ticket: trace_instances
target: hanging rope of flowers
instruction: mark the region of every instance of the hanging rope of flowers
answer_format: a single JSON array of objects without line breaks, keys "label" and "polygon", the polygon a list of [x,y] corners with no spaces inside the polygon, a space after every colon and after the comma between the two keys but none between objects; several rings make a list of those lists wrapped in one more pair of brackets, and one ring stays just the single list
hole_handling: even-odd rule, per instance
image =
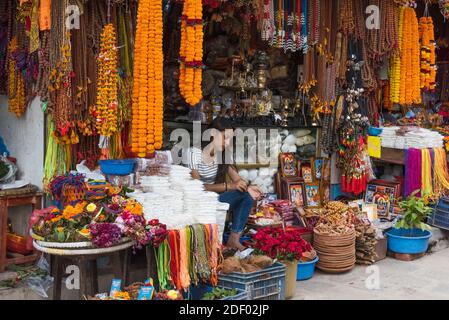
[{"label": "hanging rope of flowers", "polygon": [[400,83],[400,91],[399,104],[406,105],[417,104],[421,103],[420,80],[420,53],[418,20],[414,9],[407,6],[404,10],[404,14],[402,32],[401,64],[401,73],[402,75]]},{"label": "hanging rope of flowers", "polygon": [[203,96],[202,90],[203,44],[203,31],[202,8],[202,0],[185,0],[183,10],[181,21],[181,35],[180,58],[180,81],[179,85],[181,94],[189,105],[194,106],[200,102]]},{"label": "hanging rope of flowers", "polygon": [[401,61],[400,52],[402,51],[403,29],[404,11],[405,7],[400,7],[399,11],[398,28],[398,38],[399,52],[391,58],[390,63],[390,99],[392,103],[399,103],[400,99],[401,77]]},{"label": "hanging rope of flowers", "polygon": [[109,137],[117,131],[117,121],[118,103],[117,99],[118,81],[117,66],[118,60],[116,42],[116,34],[113,24],[107,24],[103,29],[100,40],[100,50],[97,61],[98,61],[97,88],[97,101],[95,111],[97,132],[104,136]]},{"label": "hanging rope of flowers", "polygon": [[430,16],[420,17],[419,25],[421,44],[421,62],[420,85],[421,89],[429,91],[434,91],[436,86],[436,77],[435,44],[434,27],[432,18]]},{"label": "hanging rope of flowers", "polygon": [[163,31],[162,0],[143,0],[139,1],[136,32],[134,64],[134,75],[132,105],[132,123],[131,136],[132,140],[131,144],[132,150],[140,157],[144,157],[148,154],[152,154],[156,150],[162,148],[163,112],[163,48],[162,44],[163,36]]},{"label": "hanging rope of flowers", "polygon": [[21,73],[18,72],[16,59],[13,58],[13,56],[18,49],[17,39],[15,36],[10,42],[8,48],[8,101],[9,111],[13,113],[18,117],[20,117],[24,114],[26,107],[25,81]]}]

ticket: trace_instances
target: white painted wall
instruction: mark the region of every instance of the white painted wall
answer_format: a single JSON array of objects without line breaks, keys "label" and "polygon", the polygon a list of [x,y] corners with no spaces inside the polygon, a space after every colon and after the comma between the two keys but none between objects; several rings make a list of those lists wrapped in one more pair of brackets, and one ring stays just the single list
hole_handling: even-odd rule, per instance
[{"label": "white painted wall", "polygon": [[[18,178],[19,179],[28,181],[42,189],[43,168],[44,160],[44,115],[41,109],[40,102],[37,97],[28,108],[24,116],[18,119],[14,114],[8,111],[7,96],[0,96],[0,133],[12,157],[17,158],[17,164],[19,169]],[[20,234],[25,234],[27,225],[28,218],[31,212],[30,208],[22,207],[10,209],[9,214],[14,230]]]},{"label": "white painted wall", "polygon": [[17,162],[19,169],[19,179],[28,181],[42,188],[43,167],[44,159],[44,115],[41,109],[38,97],[31,103],[23,117],[18,119],[14,114],[8,111],[7,100],[7,96],[0,96],[0,133],[11,154],[11,156],[17,158]]}]

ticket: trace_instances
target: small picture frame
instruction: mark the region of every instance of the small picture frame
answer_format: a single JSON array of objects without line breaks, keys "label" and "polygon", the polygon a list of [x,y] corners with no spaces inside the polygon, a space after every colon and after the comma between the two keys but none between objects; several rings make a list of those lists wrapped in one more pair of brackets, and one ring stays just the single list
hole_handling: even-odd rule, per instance
[{"label": "small picture frame", "polygon": [[323,158],[312,158],[311,161],[312,165],[313,179],[314,181],[318,181],[322,180],[323,176],[323,167],[324,162]]},{"label": "small picture frame", "polygon": [[312,183],[313,181],[313,171],[311,166],[307,164],[305,164],[301,166],[301,175],[305,183]]},{"label": "small picture frame", "polygon": [[288,196],[289,201],[290,201],[297,207],[303,207],[307,206],[307,203],[305,193],[305,185],[302,181],[301,183],[293,183],[289,185]]},{"label": "small picture frame", "polygon": [[299,177],[299,169],[300,165],[298,165],[298,161],[294,153],[281,153],[279,156],[280,170],[282,178],[283,177]]},{"label": "small picture frame", "polygon": [[331,159],[327,158],[323,158],[322,180],[327,182],[330,181],[331,177]]},{"label": "small picture frame", "polygon": [[320,190],[320,184],[318,183],[307,183],[305,184],[306,192],[306,201],[309,208],[316,208],[321,206],[321,198],[322,196]]},{"label": "small picture frame", "polygon": [[320,183],[321,199],[321,203],[322,205],[326,204],[331,201],[331,194],[330,183],[328,182],[324,182],[324,181]]}]

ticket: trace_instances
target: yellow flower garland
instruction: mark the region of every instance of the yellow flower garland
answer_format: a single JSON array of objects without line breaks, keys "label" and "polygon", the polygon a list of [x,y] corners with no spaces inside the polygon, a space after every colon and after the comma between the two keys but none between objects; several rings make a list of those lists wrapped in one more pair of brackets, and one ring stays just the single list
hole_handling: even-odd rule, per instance
[{"label": "yellow flower garland", "polygon": [[95,111],[96,115],[96,128],[101,135],[109,137],[115,133],[118,129],[118,69],[117,71],[118,57],[116,43],[116,35],[113,24],[107,24],[103,29],[100,39],[100,52],[98,58],[97,94],[97,98]]},{"label": "yellow flower garland", "polygon": [[132,151],[136,153],[139,157],[144,157],[149,154],[162,147],[163,123],[163,43],[163,17],[162,0],[140,0],[138,8],[137,21],[134,63],[134,73],[132,114],[131,143]]},{"label": "yellow flower garland", "polygon": [[202,70],[203,48],[203,40],[204,36],[203,32],[202,15],[202,0],[185,0],[183,8],[181,27],[180,66],[180,79],[179,86],[181,94],[189,105],[194,106],[200,102],[203,96],[202,89]]},{"label": "yellow flower garland", "polygon": [[390,65],[390,99],[392,103],[399,103],[400,99],[401,79],[401,63],[400,52],[402,48],[402,35],[403,27],[404,11],[404,7],[400,7],[399,15],[398,30],[398,34],[399,52],[391,58]]},{"label": "yellow flower garland", "polygon": [[26,101],[25,86],[25,82],[23,77],[21,73],[17,71],[16,61],[11,57],[12,52],[16,50],[18,45],[17,42],[17,38],[14,37],[10,42],[8,48],[8,99],[8,103],[9,111],[16,114],[17,117],[21,117],[24,113],[27,105]]}]

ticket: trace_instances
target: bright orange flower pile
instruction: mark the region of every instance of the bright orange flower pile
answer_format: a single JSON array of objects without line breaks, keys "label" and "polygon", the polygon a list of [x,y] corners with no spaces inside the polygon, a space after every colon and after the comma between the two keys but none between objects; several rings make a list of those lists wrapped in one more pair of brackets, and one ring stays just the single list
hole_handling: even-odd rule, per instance
[{"label": "bright orange flower pile", "polygon": [[16,61],[10,56],[18,47],[17,42],[17,38],[14,37],[10,42],[8,48],[9,59],[8,60],[8,101],[9,111],[16,114],[17,117],[21,117],[24,113],[27,105],[26,101],[25,86],[25,82],[23,77],[21,73],[17,71]]},{"label": "bright orange flower pile", "polygon": [[401,65],[401,72],[400,91],[399,104],[406,105],[417,104],[421,103],[420,80],[420,53],[419,30],[418,20],[414,9],[409,7],[404,8],[404,13],[402,25]]},{"label": "bright orange flower pile", "polygon": [[131,132],[132,142],[131,146],[133,151],[140,157],[144,157],[149,154],[162,147],[163,121],[163,36],[163,17],[162,0],[140,0],[138,8],[136,33],[134,59],[134,74],[132,112],[132,127]]},{"label": "bright orange flower pile", "polygon": [[181,25],[180,67],[180,81],[179,85],[181,94],[189,105],[194,106],[200,102],[203,96],[202,90],[202,86],[203,32],[202,9],[202,0],[185,0],[183,9]]},{"label": "bright orange flower pile", "polygon": [[100,40],[100,51],[98,57],[97,96],[95,112],[96,120],[96,128],[101,135],[109,137],[115,133],[118,129],[118,72],[117,68],[118,60],[118,56],[116,42],[116,35],[113,24],[107,24],[103,29]]},{"label": "bright orange flower pile", "polygon": [[420,76],[421,88],[428,91],[434,91],[436,86],[436,64],[435,50],[436,48],[434,32],[434,27],[432,18],[430,17],[421,17],[419,23],[419,27],[421,43],[421,72]]}]

